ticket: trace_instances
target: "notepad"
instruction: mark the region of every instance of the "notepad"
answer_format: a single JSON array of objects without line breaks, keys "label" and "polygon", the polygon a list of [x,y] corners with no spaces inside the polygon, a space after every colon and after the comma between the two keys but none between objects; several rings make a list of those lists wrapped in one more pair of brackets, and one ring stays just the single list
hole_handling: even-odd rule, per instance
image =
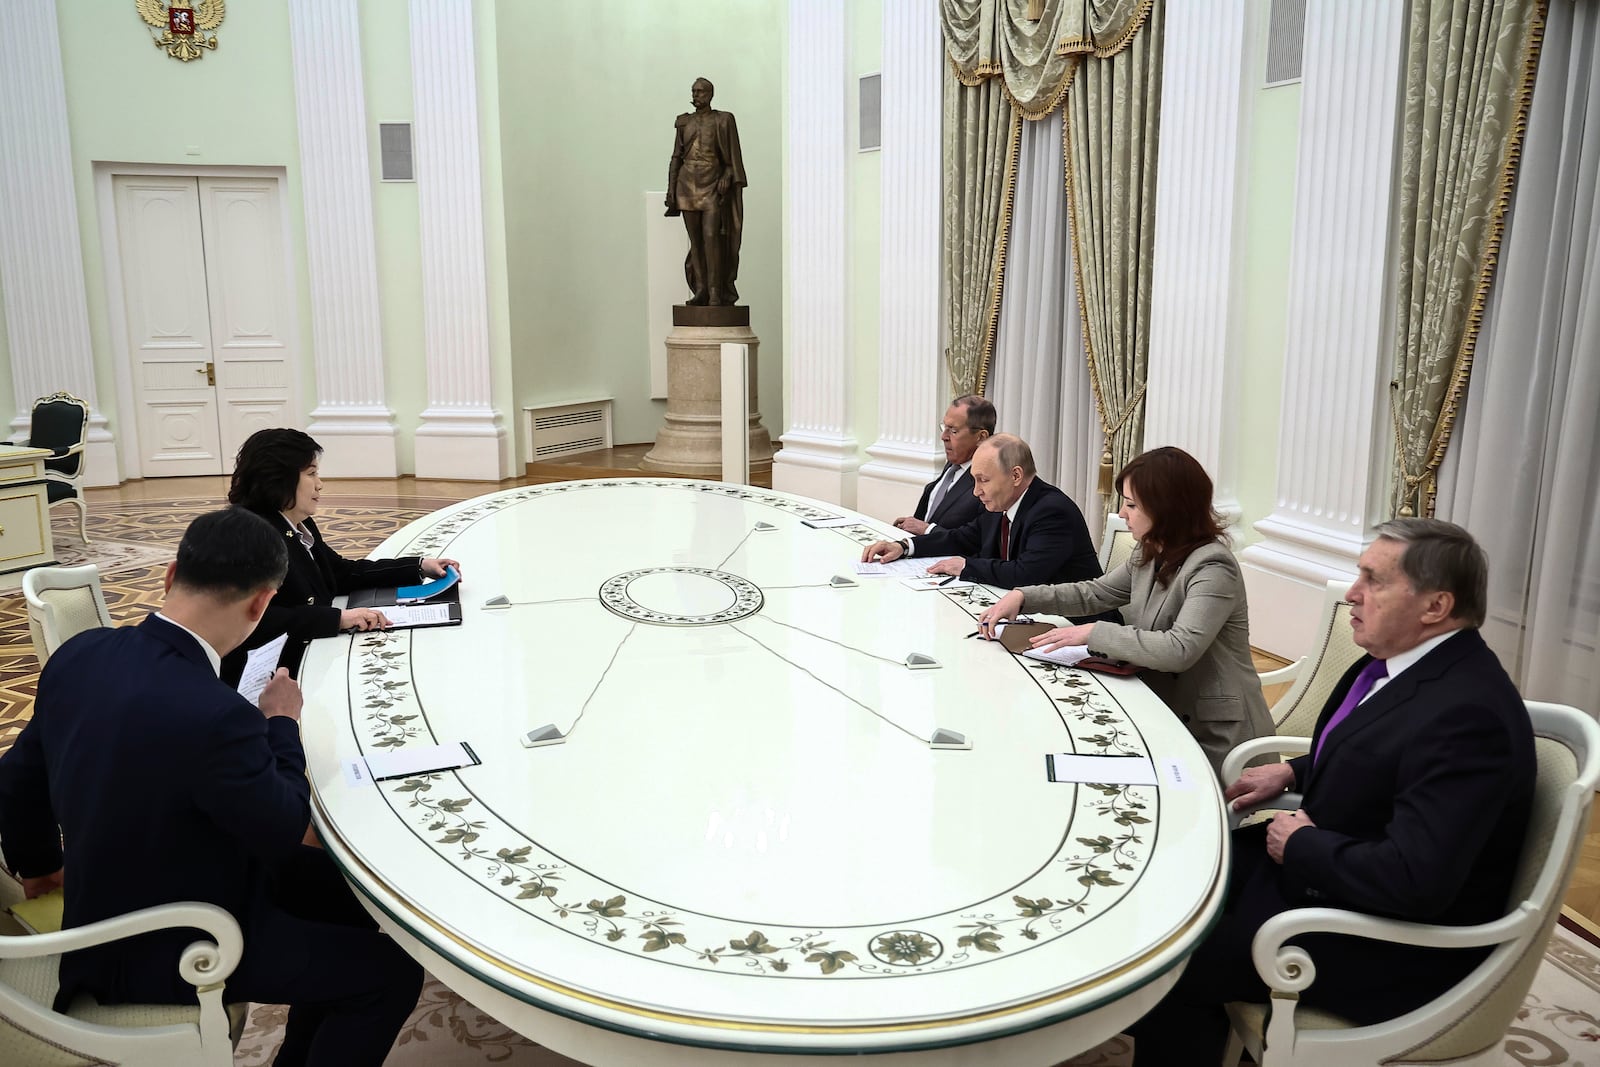
[{"label": "notepad", "polygon": [[434,604],[430,603],[399,605],[379,609],[388,620],[390,629],[399,629],[454,625],[461,623],[461,609],[458,602]]},{"label": "notepad", "polygon": [[829,529],[853,526],[859,523],[859,519],[843,516],[824,516],[826,517],[807,518],[801,519],[802,525],[815,529]]},{"label": "notepad", "polygon": [[369,753],[366,757],[349,760],[346,768],[347,776],[356,785],[364,777],[374,781],[381,781],[480,765],[481,761],[467,742],[454,742],[448,744],[423,747],[412,747]]},{"label": "notepad", "polygon": [[1112,785],[1157,785],[1156,765],[1148,757],[1086,755],[1065,753],[1046,755],[1047,779],[1052,782],[1105,784]]}]

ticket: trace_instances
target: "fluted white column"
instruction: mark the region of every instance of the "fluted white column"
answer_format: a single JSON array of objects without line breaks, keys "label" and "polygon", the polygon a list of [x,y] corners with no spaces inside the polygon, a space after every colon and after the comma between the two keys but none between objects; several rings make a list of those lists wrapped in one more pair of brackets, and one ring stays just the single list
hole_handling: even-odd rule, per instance
[{"label": "fluted white column", "polygon": [[317,402],[307,429],[324,446],[323,473],[338,477],[392,477],[398,474],[395,421],[385,395],[384,354],[378,290],[367,125],[357,0],[289,0],[289,21],[297,120]]},{"label": "fluted white column", "polygon": [[944,464],[936,430],[947,403],[940,330],[942,75],[946,59],[938,23],[938,7],[923,0],[884,0],[882,8],[882,125],[878,439],[866,450],[870,460],[860,468],[857,509],[885,520],[910,513],[922,487]]},{"label": "fluted white column", "polygon": [[114,485],[120,482],[115,445],[97,401],[63,71],[60,51],[55,0],[0,5],[0,156],[0,283],[5,295],[5,325],[9,345],[16,416],[10,421],[13,438],[26,438],[34,399],[62,389],[88,401],[91,411],[85,474],[88,485]]},{"label": "fluted white column", "polygon": [[1289,302],[1275,509],[1255,526],[1263,539],[1243,551],[1256,643],[1279,654],[1298,655],[1308,643],[1326,580],[1352,577],[1369,523],[1376,419],[1387,419],[1386,375],[1379,368],[1388,348],[1382,325],[1390,295],[1385,285],[1394,131],[1399,115],[1403,6],[1386,0],[1309,0],[1306,16],[1300,134],[1289,280]]},{"label": "fluted white column", "polygon": [[1238,378],[1232,355],[1237,350],[1238,304],[1233,301],[1240,264],[1243,179],[1238,163],[1248,113],[1245,4],[1216,4],[1208,0],[1167,0],[1158,187],[1145,436],[1145,448],[1175,444],[1194,455],[1214,479],[1216,508],[1234,520],[1241,514],[1236,492],[1234,427],[1237,420]]},{"label": "fluted white column", "polygon": [[415,438],[416,475],[427,477],[497,480],[511,473],[502,467],[504,426],[492,403],[491,358],[472,0],[410,0],[413,93],[422,263],[422,296],[429,401]]},{"label": "fluted white column", "polygon": [[789,5],[786,182],[785,277],[788,291],[784,348],[788,393],[783,447],[773,459],[773,487],[854,507],[856,502],[857,443],[851,431],[847,386],[851,365],[847,317],[847,169],[849,148],[847,47],[844,0],[812,0]]}]

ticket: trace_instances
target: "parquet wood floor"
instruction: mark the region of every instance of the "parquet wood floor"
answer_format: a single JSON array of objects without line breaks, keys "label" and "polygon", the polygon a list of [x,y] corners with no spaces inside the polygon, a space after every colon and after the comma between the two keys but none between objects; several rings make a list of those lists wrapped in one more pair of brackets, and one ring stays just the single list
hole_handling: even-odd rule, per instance
[{"label": "parquet wood floor", "polygon": [[[112,617],[119,625],[138,621],[161,604],[163,573],[184,527],[197,514],[223,505],[228,480],[216,477],[135,481],[116,488],[88,490],[90,544],[86,557],[102,564],[102,585]],[[414,479],[327,481],[317,520],[329,543],[346,556],[364,556],[400,526],[449,504],[501,488],[575,478],[637,476],[630,463],[637,460],[628,447],[564,461],[530,466],[526,477],[496,483]],[[39,671],[20,591],[0,594],[0,753],[8,748],[31,714]],[[1600,827],[1590,826],[1566,901],[1568,910],[1600,927]],[[85,559],[85,549],[78,540],[74,512],[58,508],[52,520],[56,550],[64,563]],[[1283,665],[1280,659],[1257,653],[1258,671]],[[1268,704],[1280,693],[1268,691]]]}]

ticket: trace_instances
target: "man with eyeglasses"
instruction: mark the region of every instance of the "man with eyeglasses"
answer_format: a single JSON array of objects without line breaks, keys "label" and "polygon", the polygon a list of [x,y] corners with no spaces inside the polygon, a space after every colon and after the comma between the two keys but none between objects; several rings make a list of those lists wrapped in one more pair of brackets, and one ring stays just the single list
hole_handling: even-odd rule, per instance
[{"label": "man with eyeglasses", "polygon": [[971,467],[973,457],[979,445],[996,431],[997,415],[994,405],[984,397],[966,394],[951,401],[939,430],[947,464],[941,475],[924,488],[913,516],[897,518],[894,525],[912,535],[924,535],[935,527],[956,528],[976,518],[984,511],[982,503],[975,495]]}]

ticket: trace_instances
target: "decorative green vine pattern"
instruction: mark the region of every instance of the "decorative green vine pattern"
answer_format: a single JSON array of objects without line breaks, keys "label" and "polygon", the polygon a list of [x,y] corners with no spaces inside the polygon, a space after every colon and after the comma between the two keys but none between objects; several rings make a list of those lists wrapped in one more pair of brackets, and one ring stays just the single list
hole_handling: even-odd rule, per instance
[{"label": "decorative green vine pattern", "polygon": [[[1099,678],[1094,673],[1017,656],[1016,661],[1031,672],[1035,680],[1056,703],[1058,712],[1077,743],[1076,751],[1087,754],[1129,756],[1142,756],[1147,754],[1141,738],[1123,710],[1113,701]],[[964,589],[944,592],[946,596],[975,618],[1000,598],[987,586],[975,585]],[[1094,726],[1097,732],[1083,734],[1072,728],[1074,723],[1081,727]]]},{"label": "decorative green vine pattern", "polygon": [[[487,515],[540,497],[609,487],[617,484],[609,481],[576,481],[525,487],[492,495],[446,517],[416,534],[397,554],[433,556],[443,551],[456,536]],[[694,492],[755,503],[805,519],[822,519],[836,517],[833,512],[759,489],[718,483],[696,482],[677,479],[633,479],[625,483],[630,487],[652,487]],[[883,535],[866,524],[828,529],[858,543],[872,543]]]},{"label": "decorative green vine pattern", "polygon": [[[454,771],[378,783],[391,810],[441,858],[473,877],[483,888],[558,929],[638,955],[689,965],[770,977],[793,976],[893,977],[966,966],[1047,943],[1080,926],[1129,892],[1149,854],[1140,829],[1153,821],[1157,793],[1146,787],[1086,784],[1074,789],[1072,827],[1084,834],[1068,839],[1045,869],[1012,892],[975,909],[923,918],[919,928],[813,927],[731,930],[726,918],[669,908],[624,893],[588,872],[575,870],[465,795],[437,795],[469,792]],[[409,631],[371,632],[355,638],[350,679],[354,726],[365,749],[433,742],[409,676]],[[1055,700],[1074,750],[1139,754],[1138,734],[1094,679],[1069,669],[1040,664],[1036,679]],[[586,483],[558,483],[496,496],[450,516],[418,534],[406,547],[413,553],[439,552],[457,534],[486,515],[531,497],[584,488]],[[808,518],[828,513],[787,499],[740,487],[653,480],[644,483],[752,500]],[[975,616],[997,598],[983,586],[945,593]],[[855,541],[854,531],[872,532],[867,526],[839,529]]]}]

